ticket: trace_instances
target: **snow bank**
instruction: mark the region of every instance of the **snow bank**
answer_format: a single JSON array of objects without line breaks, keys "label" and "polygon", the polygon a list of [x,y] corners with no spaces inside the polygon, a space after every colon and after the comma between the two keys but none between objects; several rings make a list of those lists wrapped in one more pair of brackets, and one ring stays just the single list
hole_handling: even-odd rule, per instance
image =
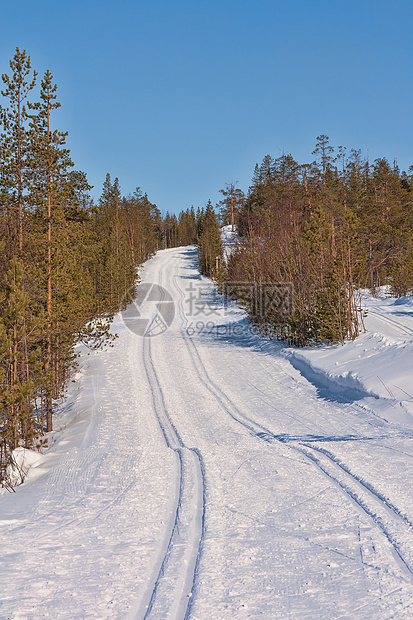
[{"label": "snow bank", "polygon": [[[39,453],[22,447],[17,447],[12,453],[11,459],[6,469],[6,476],[11,486],[16,486],[24,482],[27,477],[33,478],[36,477],[42,473],[41,465],[44,464],[46,457]],[[32,471],[36,468],[36,472]]]},{"label": "snow bank", "polygon": [[306,349],[285,349],[282,354],[312,383],[318,388],[328,391],[330,398],[340,394],[345,398],[356,400],[369,396],[383,401],[374,405],[374,410],[388,420],[413,426],[413,299],[406,297],[396,299],[383,296],[376,300],[366,293],[364,297],[368,316],[365,320],[366,332],[362,334],[354,341],[348,341],[343,345],[310,347]]},{"label": "snow bank", "polygon": [[[367,315],[364,321],[366,330],[354,341],[348,341],[343,345],[321,345],[299,349],[266,343],[264,339],[259,346],[285,358],[317,389],[319,395],[328,400],[342,402],[363,401],[363,406],[367,406],[379,416],[386,420],[413,427],[413,297],[391,298],[387,287],[383,287],[378,298],[373,298],[369,291],[363,291],[362,298]],[[221,235],[225,256],[229,256],[237,242],[237,234],[231,231],[231,225],[221,228]]]}]

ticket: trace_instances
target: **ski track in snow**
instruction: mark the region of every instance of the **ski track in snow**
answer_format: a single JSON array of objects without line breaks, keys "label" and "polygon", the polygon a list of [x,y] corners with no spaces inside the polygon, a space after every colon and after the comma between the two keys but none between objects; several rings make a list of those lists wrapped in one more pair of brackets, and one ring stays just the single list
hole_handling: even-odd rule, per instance
[{"label": "ski track in snow", "polygon": [[[90,618],[140,620],[221,620],[254,618],[315,620],[411,618],[413,614],[413,510],[410,501],[413,455],[408,447],[413,435],[413,426],[389,422],[369,397],[352,402],[350,384],[345,401],[334,400],[334,384],[322,393],[282,355],[282,345],[268,342],[248,332],[236,337],[230,326],[246,323],[242,312],[234,306],[223,312],[211,282],[197,276],[194,247],[161,251],[143,268],[142,281],[160,284],[173,296],[177,315],[166,334],[143,338],[130,333],[120,319],[114,322],[120,336],[112,351],[98,353],[83,364],[81,390],[71,397],[77,415],[57,437],[50,451],[49,472],[19,487],[15,496],[0,496],[0,546],[5,564],[0,576],[8,591],[0,597],[0,619],[20,620]],[[216,306],[215,319],[224,330],[189,334],[190,317],[186,311],[188,282],[203,286]],[[370,315],[402,337],[412,337],[410,325],[374,311]],[[380,469],[383,454],[393,454]],[[208,322],[209,317],[200,313],[196,320]]]},{"label": "ski track in snow", "polygon": [[[184,315],[182,306],[183,298],[182,291],[174,280],[181,295],[180,312],[184,326],[181,333],[192,359],[194,367],[200,380],[216,399],[224,411],[256,437],[267,442],[280,441],[285,442],[298,441],[303,447],[296,446],[292,448],[314,463],[325,475],[365,512],[384,535],[391,545],[404,570],[408,573],[409,578],[413,578],[413,526],[410,520],[371,486],[358,477],[354,475],[330,453],[322,448],[299,441],[300,438],[277,436],[268,429],[250,419],[232,404],[223,392],[210,378],[195,346],[191,338],[186,335],[186,326],[187,320]],[[329,437],[313,436],[310,440],[315,442],[350,441],[367,441],[371,438],[354,436],[338,437]],[[405,530],[409,538],[409,547],[404,553],[400,548],[400,544],[397,540],[397,532],[401,529]],[[304,446],[324,457],[324,463],[320,456],[316,457]],[[406,328],[400,331],[412,335],[413,331]],[[339,479],[340,473],[344,475],[344,481]],[[407,551],[411,557],[406,560]],[[388,321],[394,324],[398,324],[394,321]]]},{"label": "ski track in snow", "polygon": [[[178,487],[176,508],[167,546],[154,582],[150,584],[141,604],[137,617],[144,619],[170,617],[179,619],[188,617],[190,600],[193,594],[196,569],[200,556],[204,526],[205,496],[205,485],[202,459],[198,451],[186,447],[168,414],[159,380],[151,356],[151,338],[146,336],[143,340],[143,361],[152,395],[153,408],[167,446],[176,453]],[[159,284],[162,285],[162,272],[159,272]]]},{"label": "ski track in snow", "polygon": [[374,310],[369,309],[369,315],[374,317],[380,321],[392,327],[396,328],[397,331],[403,335],[413,338],[413,329],[407,326],[402,324],[398,321],[393,318],[391,318],[387,315],[385,316]]}]

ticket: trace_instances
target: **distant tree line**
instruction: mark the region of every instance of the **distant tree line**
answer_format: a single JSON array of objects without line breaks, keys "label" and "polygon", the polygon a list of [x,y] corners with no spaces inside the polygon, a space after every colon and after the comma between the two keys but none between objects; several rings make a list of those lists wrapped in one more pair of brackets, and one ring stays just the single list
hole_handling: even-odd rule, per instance
[{"label": "distant tree line", "polygon": [[[348,156],[344,147],[332,148],[327,135],[319,135],[314,152],[315,160],[308,164],[298,164],[289,153],[275,159],[267,155],[255,169],[251,186],[245,197],[240,196],[235,208],[235,222],[242,241],[229,261],[223,276],[234,296],[243,301],[253,321],[265,331],[300,346],[313,342],[342,342],[348,338],[355,338],[363,327],[363,314],[360,302],[360,292],[367,287],[376,295],[381,285],[388,285],[394,296],[412,295],[413,289],[413,215],[412,168],[407,172],[400,172],[396,162],[392,165],[383,157],[371,163],[361,155],[361,151],[352,149]],[[263,283],[286,285],[293,290],[293,304],[273,303],[263,307],[250,291],[261,292]],[[228,222],[228,194],[234,195],[234,187],[228,186],[219,206],[223,224]]]},{"label": "distant tree line", "polygon": [[43,435],[53,429],[53,410],[56,399],[61,396],[76,361],[74,347],[80,341],[93,349],[108,341],[110,323],[114,314],[133,297],[138,266],[160,248],[197,242],[196,216],[190,210],[175,218],[162,218],[159,210],[138,187],[132,196],[122,197],[118,179],[112,180],[107,174],[98,204],[93,203],[86,174],[75,169],[66,142],[67,134],[54,128],[54,111],[61,106],[57,99],[57,87],[49,70],[39,82],[29,56],[18,47],[10,63],[10,74],[3,74],[3,103],[0,107],[0,481],[4,480],[5,466],[14,448],[42,446]]},{"label": "distant tree line", "polygon": [[178,217],[174,215],[167,214],[163,223],[163,247],[169,247],[184,246],[194,244],[198,244],[198,253],[200,270],[202,274],[210,276],[217,276],[221,267],[222,247],[218,221],[211,201],[208,202],[205,208],[197,208],[196,213],[193,207],[180,213]]}]

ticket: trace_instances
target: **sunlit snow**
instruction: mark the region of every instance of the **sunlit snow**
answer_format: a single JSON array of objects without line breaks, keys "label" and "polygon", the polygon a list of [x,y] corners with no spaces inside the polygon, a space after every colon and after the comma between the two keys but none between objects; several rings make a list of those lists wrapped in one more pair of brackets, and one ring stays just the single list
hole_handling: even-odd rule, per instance
[{"label": "sunlit snow", "polygon": [[198,274],[196,247],[162,250],[143,267],[142,281],[159,285],[173,298],[175,313],[168,330],[145,338],[127,328],[135,307],[116,317],[112,328],[120,335],[111,349],[81,355],[80,366],[58,411],[47,451],[31,462],[32,452],[17,453],[24,480],[12,494],[4,489],[0,499],[0,618],[20,619],[131,618],[214,620],[261,618],[269,619],[408,618],[413,617],[413,315],[412,299],[364,296],[366,332],[352,343],[297,349],[255,335],[241,309],[218,294],[213,283]]}]

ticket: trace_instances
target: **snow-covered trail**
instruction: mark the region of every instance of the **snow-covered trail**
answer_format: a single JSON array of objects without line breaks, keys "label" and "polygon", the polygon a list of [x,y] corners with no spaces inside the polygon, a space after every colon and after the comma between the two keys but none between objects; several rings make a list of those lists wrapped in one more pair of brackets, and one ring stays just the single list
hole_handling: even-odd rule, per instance
[{"label": "snow-covered trail", "polygon": [[[167,330],[150,338],[140,336],[135,305],[116,318],[114,328],[120,336],[112,349],[83,358],[78,381],[73,383],[65,406],[75,412],[75,418],[59,433],[45,460],[45,473],[18,488],[16,494],[0,496],[0,618],[100,618],[221,620],[255,618],[411,618],[413,614],[413,581],[412,426],[390,422],[381,414],[381,402],[357,386],[338,391],[308,381],[296,368],[305,362],[288,358],[280,345],[265,342],[250,331],[242,311],[230,304],[228,308],[209,282],[198,275],[195,248],[181,248],[160,252],[146,264],[141,276],[144,284],[154,283],[151,308],[174,308],[174,319]],[[401,322],[397,332],[409,334]]]}]

